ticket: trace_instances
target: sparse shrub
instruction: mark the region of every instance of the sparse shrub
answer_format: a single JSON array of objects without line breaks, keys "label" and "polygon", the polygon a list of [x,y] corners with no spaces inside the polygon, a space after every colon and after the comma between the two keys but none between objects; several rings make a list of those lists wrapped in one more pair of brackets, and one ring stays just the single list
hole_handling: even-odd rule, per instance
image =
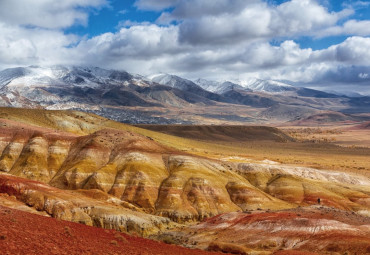
[{"label": "sparse shrub", "polygon": [[174,237],[170,235],[165,235],[161,237],[161,241],[167,244],[176,244],[176,241]]},{"label": "sparse shrub", "polygon": [[64,228],[65,232],[68,236],[73,237],[73,234],[71,228],[69,226],[65,226]]},{"label": "sparse shrub", "polygon": [[219,252],[236,254],[245,255],[249,254],[250,250],[243,246],[234,244],[218,242],[211,242],[208,248],[207,249],[208,251],[212,251]]},{"label": "sparse shrub", "polygon": [[114,236],[117,240],[122,242],[127,243],[128,242],[126,238],[120,234],[118,233],[117,232]]},{"label": "sparse shrub", "polygon": [[118,242],[116,240],[112,240],[111,239],[110,244],[117,246],[118,246]]}]

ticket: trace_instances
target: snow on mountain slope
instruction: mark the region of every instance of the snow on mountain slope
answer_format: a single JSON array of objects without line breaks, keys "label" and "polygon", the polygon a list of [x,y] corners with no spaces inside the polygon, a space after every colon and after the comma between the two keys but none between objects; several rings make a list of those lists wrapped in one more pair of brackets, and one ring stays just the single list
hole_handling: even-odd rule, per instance
[{"label": "snow on mountain slope", "polygon": [[29,72],[29,70],[25,68],[21,67],[16,67],[18,68],[14,68],[6,69],[0,72],[0,87],[2,87],[6,85],[13,80],[19,77],[22,77],[28,74]]},{"label": "snow on mountain slope", "polygon": [[244,87],[245,87],[250,89],[254,91],[268,92],[272,93],[276,93],[292,91],[296,91],[298,89],[288,84],[282,82],[271,80],[251,79],[249,80],[238,81],[234,82]]},{"label": "snow on mountain slope", "polygon": [[127,85],[130,80],[134,78],[134,76],[126,72],[122,71],[107,70],[96,67],[77,67],[55,66],[49,67],[29,66],[31,67],[19,68],[14,68],[3,70],[5,71],[0,72],[0,86],[7,86],[8,88],[17,87],[37,87],[61,85],[70,85],[82,87],[89,87],[94,88],[99,87],[103,84],[118,85]]},{"label": "snow on mountain slope", "polygon": [[[62,107],[63,108],[67,105],[87,105],[83,109],[87,108],[89,109],[105,100],[109,101],[109,95],[104,93],[117,89],[116,93],[109,93],[115,96],[120,89],[125,90],[131,84],[139,86],[150,86],[151,82],[144,79],[138,75],[133,75],[123,71],[107,70],[101,68],[95,67],[59,66],[42,67],[38,66],[31,66],[27,67],[10,68],[0,72],[0,96],[2,100],[1,106],[26,107],[35,107],[36,105],[46,107],[52,105],[56,108]],[[111,98],[112,101],[118,99]]]},{"label": "snow on mountain slope", "polygon": [[282,82],[271,80],[264,80],[252,78],[248,80],[237,80],[221,82],[205,80],[206,79],[199,79],[195,80],[196,84],[206,90],[214,93],[221,94],[233,90],[241,90],[250,92],[253,91],[272,93],[282,93],[292,91],[296,91],[297,88]]},{"label": "snow on mountain slope", "polygon": [[[127,109],[121,110],[126,107],[161,107],[166,108],[199,105],[215,108],[200,114],[201,118],[214,118],[224,121],[225,117],[221,115],[217,108],[221,105],[232,108],[236,105],[251,107],[264,119],[268,119],[280,117],[286,119],[310,112],[314,113],[318,110],[336,110],[349,109],[354,112],[359,111],[368,111],[369,103],[367,97],[360,100],[337,96],[319,91],[296,87],[278,81],[253,79],[241,81],[232,81],[218,82],[199,79],[194,82],[174,75],[164,74],[158,74],[146,77],[128,73],[124,71],[108,70],[96,67],[58,66],[46,67],[30,66],[26,67],[11,68],[0,72],[0,106],[5,106],[31,108],[39,107],[57,109],[71,109],[75,108],[88,111],[96,111],[110,118],[137,121],[144,119],[156,120],[147,111]],[[182,117],[174,114],[169,123],[183,121]],[[157,121],[166,121],[169,117],[164,112],[164,118]],[[240,116],[232,115],[231,120],[239,120]],[[215,110],[215,114],[209,114],[211,110]],[[268,108],[262,112],[260,108]],[[163,118],[159,114],[157,118]]]},{"label": "snow on mountain slope", "polygon": [[199,88],[199,86],[193,82],[189,80],[182,78],[178,76],[167,74],[154,74],[147,77],[151,80],[151,81],[159,84],[182,90],[188,91]]},{"label": "snow on mountain slope", "polygon": [[198,79],[194,81],[197,85],[206,90],[214,93],[221,94],[233,90],[238,90],[251,91],[250,89],[246,88],[232,82],[227,81],[223,82],[212,81],[198,78],[200,79]]}]

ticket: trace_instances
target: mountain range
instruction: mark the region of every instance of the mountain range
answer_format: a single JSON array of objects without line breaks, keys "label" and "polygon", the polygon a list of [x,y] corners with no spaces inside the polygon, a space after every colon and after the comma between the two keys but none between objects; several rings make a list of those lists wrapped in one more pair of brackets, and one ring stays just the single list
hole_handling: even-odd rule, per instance
[{"label": "mountain range", "polygon": [[124,71],[108,70],[96,67],[58,66],[46,67],[30,66],[6,69],[0,72],[0,106],[53,109],[73,109],[91,112],[116,120],[129,123],[149,123],[212,124],[227,123],[231,124],[254,123],[280,123],[302,119],[327,111],[338,111],[350,115],[370,112],[370,97],[352,97],[294,86],[278,81],[253,79],[246,81],[229,81],[221,82],[199,79],[192,81],[178,76],[167,74],[156,74],[147,77],[129,73]]}]

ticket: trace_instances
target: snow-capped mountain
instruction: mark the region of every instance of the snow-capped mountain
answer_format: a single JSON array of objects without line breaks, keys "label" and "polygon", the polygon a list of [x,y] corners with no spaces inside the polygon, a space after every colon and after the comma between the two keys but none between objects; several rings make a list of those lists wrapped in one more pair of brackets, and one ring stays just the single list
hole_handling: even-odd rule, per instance
[{"label": "snow-capped mountain", "polygon": [[189,80],[180,77],[175,75],[165,74],[156,74],[146,77],[149,79],[153,82],[163,85],[182,90],[191,90],[199,87],[195,84],[195,83]]},{"label": "snow-capped mountain", "polygon": [[179,77],[179,76],[167,74],[157,74],[146,77],[149,79],[155,84],[155,83],[166,86],[186,92],[193,93],[192,98],[187,99],[191,102],[199,101],[197,102],[212,103],[210,102],[205,102],[204,99],[206,99],[206,101],[211,100],[221,102],[231,102],[228,98],[223,97],[220,95],[211,91],[207,91],[200,86],[194,83],[193,81]]},{"label": "snow-capped mountain", "polygon": [[[135,123],[145,122],[156,123],[158,118],[163,123],[172,123],[172,120],[162,119],[162,117],[152,117],[150,112],[143,111],[138,113],[134,110],[129,110],[130,114],[121,110],[125,107],[160,107],[164,108],[173,107],[184,107],[194,104],[212,105],[219,101],[226,100],[218,95],[204,90],[191,81],[173,75],[158,75],[152,80],[142,76],[128,73],[124,71],[108,70],[96,67],[57,66],[47,67],[32,66],[6,69],[0,72],[0,106],[25,107],[42,107],[48,109],[76,109],[95,112],[117,120]],[[176,123],[184,123],[181,119],[176,117]]]},{"label": "snow-capped mountain", "polygon": [[105,102],[110,95],[117,96],[111,91],[115,89],[125,89],[129,90],[128,86],[146,87],[150,86],[150,81],[139,75],[133,75],[123,71],[107,70],[96,67],[56,66],[46,67],[31,66],[6,69],[0,72],[0,95],[3,100],[0,104],[4,106],[27,107],[34,107],[38,105],[46,108],[63,109],[76,108],[76,105],[83,109],[96,109],[101,102]]},{"label": "snow-capped mountain", "polygon": [[248,80],[238,81],[234,82],[244,87],[248,88],[254,91],[268,92],[273,93],[278,93],[291,91],[295,91],[298,89],[297,88],[293,86],[279,81],[271,80],[252,79]]},{"label": "snow-capped mountain", "polygon": [[6,69],[0,72],[0,88],[6,85],[16,79],[20,77],[23,77],[29,74],[29,70],[26,68],[20,67],[16,67],[18,68],[14,68]]},{"label": "snow-capped mountain", "polygon": [[246,80],[237,80],[221,82],[205,80],[206,79],[198,79],[194,82],[204,89],[208,91],[213,92],[218,94],[222,94],[232,90],[251,91],[255,91],[271,93],[282,93],[292,91],[297,91],[297,88],[285,83],[277,81],[271,80],[252,79]]},{"label": "snow-capped mountain", "polygon": [[223,82],[211,81],[204,79],[198,78],[200,79],[195,80],[194,82],[199,86],[208,91],[219,94],[222,94],[229,91],[234,90],[238,90],[251,91],[250,89],[243,87],[235,83],[227,81]]},{"label": "snow-capped mountain", "polygon": [[[188,123],[194,120],[198,121],[204,118],[224,121],[233,120],[272,119],[270,118],[289,120],[303,114],[315,113],[320,110],[344,110],[354,112],[367,112],[370,107],[370,98],[349,98],[311,89],[295,87],[279,81],[251,79],[252,80],[218,82],[199,79],[194,82],[175,75],[165,74],[158,74],[146,77],[132,74],[124,71],[108,70],[96,67],[60,66],[45,67],[31,66],[6,69],[0,72],[0,106],[23,107],[39,107],[49,109],[75,109],[94,112],[116,120],[133,123]],[[245,117],[252,108],[255,112],[252,117]],[[189,109],[187,120],[180,112],[185,112]],[[236,115],[234,109],[239,109],[243,116]],[[225,115],[225,107],[229,109],[230,116]]]},{"label": "snow-capped mountain", "polygon": [[84,87],[98,87],[103,84],[120,85],[136,77],[126,72],[122,71],[107,70],[96,67],[75,67],[57,66],[47,67],[32,66],[28,67],[23,67],[7,69],[0,72],[0,87],[7,86],[7,87],[20,86],[28,87],[37,86],[41,86],[70,85]]}]

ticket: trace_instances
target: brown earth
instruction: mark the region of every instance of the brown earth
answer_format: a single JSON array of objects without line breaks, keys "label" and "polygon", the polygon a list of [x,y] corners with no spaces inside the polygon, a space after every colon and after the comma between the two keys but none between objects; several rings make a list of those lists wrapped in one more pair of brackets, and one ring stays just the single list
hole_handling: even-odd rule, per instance
[{"label": "brown earth", "polygon": [[235,142],[236,141],[253,141],[257,140],[262,141],[268,141],[281,142],[292,141],[294,140],[283,132],[276,128],[264,126],[241,126],[225,125],[221,126],[217,125],[136,125],[139,127],[163,133],[172,135],[196,140],[215,141]]},{"label": "brown earth", "polygon": [[6,207],[0,206],[0,253],[4,255],[16,255],[63,254],[78,255],[82,254],[87,255],[116,254],[135,255],[150,255],[154,254],[163,255],[170,255],[179,254],[185,255],[220,254],[218,253],[185,248],[151,240],[120,233],[114,230],[107,230],[41,216],[12,209]]},{"label": "brown earth", "polygon": [[295,126],[325,126],[330,125],[328,126],[337,125],[346,125],[355,124],[362,121],[367,118],[355,116],[338,112],[329,111],[323,112],[316,114],[314,114],[305,118],[299,120],[293,121],[288,122],[282,125]]},{"label": "brown earth", "polygon": [[354,125],[356,126],[349,128],[352,130],[361,130],[365,129],[366,130],[370,129],[370,121],[369,121],[362,123],[358,125]]}]

